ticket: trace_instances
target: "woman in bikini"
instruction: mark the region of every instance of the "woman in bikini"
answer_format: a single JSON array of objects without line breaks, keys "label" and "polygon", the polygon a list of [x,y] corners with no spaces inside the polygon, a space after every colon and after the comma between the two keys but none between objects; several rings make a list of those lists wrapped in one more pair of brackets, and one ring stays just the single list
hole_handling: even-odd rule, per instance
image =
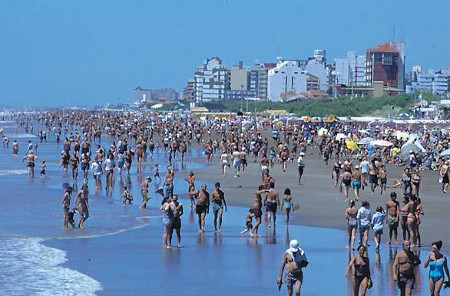
[{"label": "woman in bikini", "polygon": [[372,282],[370,274],[369,260],[366,254],[366,247],[362,245],[358,247],[358,256],[352,257],[346,269],[345,276],[348,277],[351,268],[353,268],[353,286],[354,296],[365,296],[368,288],[372,287]]},{"label": "woman in bikini", "polygon": [[445,274],[447,275],[447,279],[449,279],[449,271],[447,263],[447,257],[440,253],[440,250],[442,246],[442,240],[437,242],[433,242],[431,246],[431,251],[428,256],[424,264],[424,268],[430,267],[429,276],[430,295],[435,296],[440,296],[440,291],[444,283],[445,278]]},{"label": "woman in bikini", "polygon": [[357,228],[357,218],[356,218],[358,210],[355,206],[355,201],[350,199],[349,203],[349,207],[345,210],[345,219],[347,220],[348,240],[348,244],[347,248],[350,249],[354,250],[355,237]]}]

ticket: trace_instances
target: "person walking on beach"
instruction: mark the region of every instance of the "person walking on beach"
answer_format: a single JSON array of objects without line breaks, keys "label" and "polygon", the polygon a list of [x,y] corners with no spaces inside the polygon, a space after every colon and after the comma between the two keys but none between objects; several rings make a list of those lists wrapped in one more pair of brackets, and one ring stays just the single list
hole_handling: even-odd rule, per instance
[{"label": "person walking on beach", "polygon": [[292,296],[294,291],[296,296],[300,296],[303,282],[303,273],[302,268],[306,267],[309,263],[306,256],[305,252],[299,246],[297,240],[291,240],[290,245],[283,255],[279,273],[277,278],[277,282],[279,289],[281,289],[283,273],[284,271],[284,282],[287,288],[287,295]]},{"label": "person walking on beach", "polygon": [[355,206],[355,201],[350,199],[349,203],[349,207],[346,209],[345,214],[345,218],[347,221],[348,240],[348,244],[347,248],[353,250],[354,250],[355,239],[358,222],[357,218],[357,214],[358,210]]},{"label": "person walking on beach", "polygon": [[356,200],[357,201],[359,200],[359,196],[362,183],[362,177],[359,166],[355,166],[355,170],[353,173],[352,178],[353,180],[352,185],[354,192]]},{"label": "person walking on beach", "polygon": [[371,225],[374,232],[374,239],[376,247],[376,251],[378,252],[380,248],[381,240],[381,236],[383,232],[384,222],[385,224],[386,213],[381,206],[378,206],[375,213],[372,217]]},{"label": "person walking on beach", "polygon": [[183,214],[183,206],[182,204],[178,202],[178,196],[174,194],[172,198],[172,201],[175,207],[173,211],[173,218],[171,230],[169,234],[169,244],[171,245],[173,233],[174,229],[175,230],[177,238],[177,247],[181,249],[181,220],[180,218]]},{"label": "person walking on beach", "polygon": [[22,158],[27,161],[27,166],[29,179],[33,179],[34,177],[35,165],[35,161],[37,158],[37,156],[35,155],[33,150],[29,150],[27,154]]},{"label": "person walking on beach", "polygon": [[398,233],[399,217],[400,207],[398,202],[396,201],[397,195],[394,191],[390,195],[390,199],[386,204],[386,208],[388,216],[389,236],[388,244],[391,244],[392,240],[392,236],[394,235],[394,243],[396,246],[397,242]]},{"label": "person walking on beach", "polygon": [[348,277],[352,268],[353,268],[353,296],[365,296],[368,288],[372,288],[372,283],[370,271],[369,260],[366,253],[366,247],[361,244],[358,248],[358,255],[351,258],[349,264],[348,264],[345,272],[345,276]]},{"label": "person walking on beach", "polygon": [[[360,209],[358,210],[357,215],[358,225],[360,233],[360,245],[364,245],[366,248],[368,244],[368,237],[370,226],[372,220],[372,216],[370,210],[370,203],[364,200]],[[363,242],[363,238],[364,236],[364,240]]]},{"label": "person walking on beach", "polygon": [[78,194],[77,197],[75,204],[77,205],[78,211],[80,215],[80,218],[78,226],[80,228],[84,228],[84,223],[89,217],[89,213],[88,206],[89,208],[88,195],[88,187],[87,183],[86,183],[82,185],[81,189]]},{"label": "person walking on beach", "polygon": [[70,211],[70,203],[72,191],[72,187],[69,186],[66,190],[63,196],[62,201],[64,217],[63,225],[65,230],[68,229],[69,222],[70,218],[69,209]]},{"label": "person walking on beach", "polygon": [[210,199],[209,194],[206,190],[208,185],[204,184],[203,184],[200,190],[195,191],[190,194],[192,194],[196,196],[196,214],[198,215],[198,219],[199,233],[204,233],[205,231],[205,218],[207,213],[209,213]]},{"label": "person walking on beach", "polygon": [[140,206],[140,209],[145,209],[146,207],[147,202],[151,199],[150,195],[148,193],[148,188],[149,184],[152,180],[150,176],[148,176],[146,180],[141,184],[141,188],[142,202]]},{"label": "person walking on beach", "polygon": [[300,152],[299,156],[297,160],[298,170],[298,184],[301,185],[302,185],[301,180],[304,173],[305,161],[303,157],[305,156],[305,154],[304,152]]},{"label": "person walking on beach", "polygon": [[[227,207],[226,202],[224,195],[224,191],[220,190],[220,183],[218,182],[216,183],[215,184],[215,189],[212,194],[211,199],[213,207],[214,221],[214,228],[216,233],[221,231],[222,219],[224,207],[226,212],[227,211]],[[219,220],[218,225],[217,224],[217,220]]]},{"label": "person walking on beach", "polygon": [[195,200],[193,196],[193,195],[190,194],[190,192],[194,192],[195,190],[195,176],[193,171],[190,171],[186,180],[186,181],[188,184],[188,194],[190,198],[190,207],[193,209],[195,206]]},{"label": "person walking on beach", "polygon": [[429,272],[429,276],[430,296],[439,296],[440,292],[445,280],[445,274],[448,280],[450,278],[449,271],[447,263],[447,257],[440,253],[440,250],[442,246],[442,241],[438,241],[431,244],[431,251],[428,255],[426,260],[424,263],[424,268],[430,268]]},{"label": "person walking on beach", "polygon": [[442,191],[444,194],[447,193],[447,189],[449,185],[449,181],[450,183],[448,172],[450,163],[449,159],[448,161],[447,159],[441,167],[439,172],[440,174],[440,180],[439,180],[442,184]]},{"label": "person walking on beach", "polygon": [[253,211],[255,219],[255,224],[252,229],[251,232],[250,236],[253,237],[259,237],[258,232],[259,227],[262,221],[262,199],[261,194],[266,193],[269,191],[263,187],[265,186],[261,185],[260,185],[258,189],[254,192],[253,201]]},{"label": "person walking on beach", "polygon": [[172,198],[173,194],[174,186],[173,188],[174,172],[171,166],[170,165],[167,169],[167,173],[166,174],[164,183],[165,189],[165,197]]},{"label": "person walking on beach", "polygon": [[403,241],[403,250],[397,253],[394,260],[393,267],[393,280],[397,283],[400,290],[400,296],[411,296],[412,292],[414,288],[415,280],[415,266],[419,266],[421,262],[418,256],[413,253],[410,249],[410,241]]},{"label": "person walking on beach", "polygon": [[266,221],[267,227],[269,227],[270,229],[271,223],[271,217],[273,217],[273,225],[275,229],[276,225],[276,214],[277,210],[280,206],[280,203],[278,191],[274,189],[274,182],[270,182],[269,184],[269,188],[264,202],[266,206]]},{"label": "person walking on beach", "polygon": [[280,209],[282,211],[284,206],[286,218],[286,225],[290,224],[289,223],[290,212],[292,208],[292,211],[294,211],[294,203],[293,199],[291,195],[291,190],[288,188],[286,188],[284,192],[284,194]]}]

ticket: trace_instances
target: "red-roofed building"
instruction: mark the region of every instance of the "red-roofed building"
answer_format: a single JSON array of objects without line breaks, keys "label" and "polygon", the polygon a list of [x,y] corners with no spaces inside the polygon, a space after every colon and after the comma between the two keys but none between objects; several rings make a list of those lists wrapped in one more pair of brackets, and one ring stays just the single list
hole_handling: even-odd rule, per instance
[{"label": "red-roofed building", "polygon": [[394,42],[386,42],[366,51],[366,62],[365,85],[368,86],[373,86],[376,81],[383,82],[384,86],[401,90],[405,90],[405,66],[404,47],[402,42],[392,43]]}]

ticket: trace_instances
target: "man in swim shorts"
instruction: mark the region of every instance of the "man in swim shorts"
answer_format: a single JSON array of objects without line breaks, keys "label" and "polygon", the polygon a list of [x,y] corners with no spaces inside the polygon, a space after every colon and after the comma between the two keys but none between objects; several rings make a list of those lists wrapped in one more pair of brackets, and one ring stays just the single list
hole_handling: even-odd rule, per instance
[{"label": "man in swim shorts", "polygon": [[306,267],[308,264],[307,258],[304,251],[298,245],[298,240],[291,240],[289,249],[286,250],[283,256],[280,269],[279,274],[277,278],[277,282],[279,289],[281,288],[283,271],[285,270],[285,274],[284,281],[286,285],[287,289],[287,295],[292,296],[295,289],[295,296],[300,296],[303,279],[303,275],[302,268]]}]

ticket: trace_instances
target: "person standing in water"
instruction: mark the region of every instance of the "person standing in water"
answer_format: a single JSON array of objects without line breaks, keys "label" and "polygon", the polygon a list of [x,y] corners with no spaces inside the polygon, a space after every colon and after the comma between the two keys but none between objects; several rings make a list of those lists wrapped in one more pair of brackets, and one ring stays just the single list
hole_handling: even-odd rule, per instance
[{"label": "person standing in water", "polygon": [[206,214],[210,212],[209,211],[210,201],[209,194],[206,190],[208,185],[204,184],[203,184],[200,190],[195,191],[190,193],[196,197],[196,209],[195,209],[198,216],[198,219],[199,233],[204,233],[205,231],[205,220]]},{"label": "person standing in water", "polygon": [[36,158],[37,160],[37,156],[35,155],[33,150],[29,150],[29,152],[25,155],[23,159],[27,161],[28,175],[30,179],[32,179],[34,178],[35,162]]},{"label": "person standing in water", "polygon": [[[218,182],[216,183],[215,184],[215,189],[213,193],[212,194],[211,199],[213,207],[214,221],[214,228],[216,233],[221,231],[222,219],[224,207],[226,212],[227,211],[227,207],[226,202],[224,195],[224,191],[220,190],[220,183]],[[219,223],[217,226],[217,219]]]},{"label": "person standing in water", "polygon": [[444,283],[446,273],[448,279],[450,278],[449,273],[446,256],[445,256],[439,252],[442,246],[442,241],[441,241],[431,243],[431,251],[428,255],[426,260],[424,263],[424,268],[430,267],[429,273],[429,277],[430,295],[433,296],[440,296],[440,291]]},{"label": "person standing in water", "polygon": [[350,273],[350,271],[353,267],[353,286],[354,296],[365,296],[368,288],[372,287],[372,283],[370,271],[369,260],[366,253],[366,247],[361,244],[358,248],[358,256],[352,257],[346,269],[345,275],[347,278]]},{"label": "person standing in water", "polygon": [[165,197],[160,208],[160,209],[163,213],[162,224],[163,222],[163,233],[162,237],[163,241],[163,248],[171,248],[170,234],[174,217],[173,213],[175,209],[175,205],[170,198],[166,197]]},{"label": "person standing in water", "polygon": [[85,184],[83,184],[77,196],[75,204],[77,205],[78,211],[80,215],[80,218],[78,227],[80,228],[84,228],[84,222],[88,219],[89,215],[89,211],[88,209],[89,205],[88,198],[88,186],[86,182]]},{"label": "person standing in water", "polygon": [[277,279],[277,283],[280,290],[283,281],[282,280],[283,272],[284,270],[284,281],[286,285],[287,289],[287,295],[292,296],[294,291],[296,296],[300,296],[302,286],[303,282],[303,273],[302,268],[306,267],[309,263],[306,256],[304,251],[299,246],[297,240],[290,240],[290,246],[283,255],[279,273]]},{"label": "person standing in water", "polygon": [[70,207],[70,203],[72,191],[72,187],[68,187],[65,192],[62,199],[63,210],[64,216],[64,220],[63,225],[65,230],[69,229],[68,228],[70,218],[69,213]]},{"label": "person standing in water", "polygon": [[386,208],[388,216],[389,233],[389,237],[388,244],[391,244],[392,240],[392,236],[394,235],[394,244],[397,244],[397,240],[398,232],[397,233],[399,222],[399,215],[400,207],[398,202],[396,201],[397,195],[394,191],[390,195],[390,199],[386,204]]},{"label": "person standing in water", "polygon": [[415,266],[419,266],[421,262],[418,256],[413,253],[410,249],[410,242],[405,240],[403,243],[403,250],[397,253],[394,260],[393,267],[393,280],[397,283],[400,290],[400,296],[411,296],[412,292],[414,288],[415,280]]},{"label": "person standing in water", "polygon": [[178,196],[174,194],[172,198],[172,202],[174,203],[175,207],[173,211],[174,218],[173,218],[171,230],[169,236],[169,243],[171,244],[173,232],[175,230],[177,237],[177,247],[181,249],[181,220],[180,218],[183,214],[183,206],[182,204],[178,202]]}]

